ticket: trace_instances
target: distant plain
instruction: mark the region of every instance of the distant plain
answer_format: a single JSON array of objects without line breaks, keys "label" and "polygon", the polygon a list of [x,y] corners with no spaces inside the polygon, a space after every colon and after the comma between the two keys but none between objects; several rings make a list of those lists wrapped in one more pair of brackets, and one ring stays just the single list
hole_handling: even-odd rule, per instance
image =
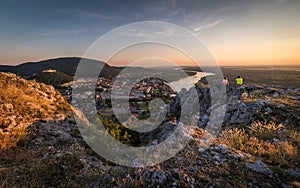
[{"label": "distant plain", "polygon": [[[227,66],[221,67],[222,72],[224,77],[228,77],[230,84],[235,83],[235,78],[240,75],[244,80],[244,84],[249,85],[253,85],[253,84],[257,85],[268,86],[276,86],[296,88],[300,88],[300,65],[295,65],[291,66]],[[184,70],[197,71],[202,71],[197,67],[185,67]]]}]

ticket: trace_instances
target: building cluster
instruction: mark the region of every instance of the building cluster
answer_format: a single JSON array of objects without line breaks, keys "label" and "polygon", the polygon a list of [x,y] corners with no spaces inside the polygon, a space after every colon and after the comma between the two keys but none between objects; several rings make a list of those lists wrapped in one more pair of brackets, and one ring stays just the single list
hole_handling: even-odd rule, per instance
[{"label": "building cluster", "polygon": [[[166,84],[163,80],[151,77],[140,80],[133,80],[129,78],[124,77],[121,79],[117,79],[115,80],[101,77],[97,79],[96,87],[92,80],[87,79],[81,80],[77,80],[75,87],[84,88],[88,88],[95,87],[95,93],[92,93],[89,89],[85,91],[83,90],[80,96],[76,96],[76,98],[84,101],[87,100],[95,100],[96,104],[96,107],[100,114],[114,113],[111,110],[112,104],[111,97],[112,89],[114,89],[114,99],[121,99],[129,100],[129,107],[132,114],[139,114],[139,117],[147,117],[150,112],[148,106],[150,101],[154,98],[158,97],[166,100],[170,99],[177,94],[172,90],[170,86]],[[117,103],[118,109],[113,109],[115,110],[124,111],[125,108]],[[68,94],[69,101],[71,101],[71,91],[67,90],[65,93]],[[72,101],[76,104],[77,101]],[[69,87],[72,89],[73,85]]]},{"label": "building cluster", "polygon": [[[74,106],[80,105],[87,109],[94,109],[94,107],[90,107],[94,103],[87,102],[91,100],[95,100],[96,108],[99,114],[110,117],[115,117],[113,113],[123,114],[127,114],[127,111],[130,110],[132,117],[140,119],[147,119],[151,115],[149,109],[149,105],[151,100],[155,98],[161,98],[167,103],[171,101],[171,99],[177,95],[168,84],[166,84],[163,80],[151,77],[148,77],[142,80],[135,80],[129,79],[124,78],[115,80],[99,77],[95,85],[94,79],[83,79],[77,80],[75,85],[71,84],[66,87],[65,85],[62,93],[72,102]],[[117,109],[112,109],[112,105],[111,94],[113,89],[117,91],[116,93],[114,90],[114,99],[125,99],[130,101],[126,101],[129,105],[129,109],[126,108],[120,104],[117,104]],[[76,97],[77,101],[72,100],[72,90],[77,89],[83,89]],[[129,124],[130,120],[121,123]],[[89,88],[95,88],[94,92]],[[130,90],[129,95],[125,92]],[[165,110],[162,107],[159,111]]]},{"label": "building cluster", "polygon": [[[99,98],[106,99],[111,97],[111,92],[113,88],[115,90],[114,94],[118,94],[113,96],[115,97],[128,97],[128,94],[126,92],[129,87],[131,90],[129,95],[129,99],[144,100],[149,100],[156,97],[170,97],[170,95],[174,96],[175,92],[173,92],[169,85],[165,84],[162,80],[155,78],[148,78],[141,80],[134,81],[130,79],[123,78],[123,79],[114,80],[103,78],[99,78],[96,85],[96,98]],[[133,85],[132,82],[137,82]]]}]

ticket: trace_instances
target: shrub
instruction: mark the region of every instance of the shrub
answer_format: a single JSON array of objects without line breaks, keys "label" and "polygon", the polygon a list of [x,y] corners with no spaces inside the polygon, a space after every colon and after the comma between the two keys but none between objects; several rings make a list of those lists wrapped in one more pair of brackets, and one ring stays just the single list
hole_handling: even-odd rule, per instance
[{"label": "shrub", "polygon": [[264,139],[262,140],[268,139],[272,139],[278,137],[276,136],[280,136],[280,131],[284,130],[283,129],[283,125],[281,124],[276,124],[273,122],[267,123],[265,120],[263,123],[259,121],[260,122],[255,122],[250,125],[249,130],[250,134],[258,138],[259,139]]},{"label": "shrub", "polygon": [[107,131],[109,132],[111,136],[115,138],[117,140],[125,144],[135,145],[139,143],[139,134],[131,130],[127,129],[123,126],[116,122],[115,122],[111,119],[104,118],[106,119],[102,119],[102,122]]}]

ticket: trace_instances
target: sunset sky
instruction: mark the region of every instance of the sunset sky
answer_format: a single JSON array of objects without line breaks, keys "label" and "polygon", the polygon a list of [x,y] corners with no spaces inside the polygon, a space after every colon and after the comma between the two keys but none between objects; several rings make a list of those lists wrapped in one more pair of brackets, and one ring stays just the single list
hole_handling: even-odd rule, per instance
[{"label": "sunset sky", "polygon": [[[92,43],[104,34],[118,27],[135,22],[146,21],[162,21],[178,25],[188,29],[202,39],[215,57],[218,63],[225,66],[240,65],[300,65],[300,0],[294,0],[175,0],[167,0],[113,1],[89,1],[69,0],[63,1],[25,0],[0,0],[0,64],[18,64],[30,61],[36,61],[50,58],[72,56],[81,57]],[[190,63],[179,60],[179,65],[188,65]],[[122,65],[122,57],[116,65]]]}]

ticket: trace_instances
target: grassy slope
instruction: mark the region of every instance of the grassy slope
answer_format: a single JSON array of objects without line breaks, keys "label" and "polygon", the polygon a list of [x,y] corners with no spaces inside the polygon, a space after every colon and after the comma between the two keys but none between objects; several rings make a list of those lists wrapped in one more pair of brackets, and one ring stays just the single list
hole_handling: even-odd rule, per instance
[{"label": "grassy slope", "polygon": [[40,84],[33,81],[29,81],[15,76],[14,74],[0,73],[0,106],[1,104],[0,113],[0,148],[9,148],[15,146],[18,141],[24,136],[24,130],[28,125],[32,124],[35,120],[42,119],[51,119],[55,118],[57,114],[63,114],[71,110],[71,108],[69,104],[65,102],[64,98],[51,86],[48,86],[44,84]]}]

